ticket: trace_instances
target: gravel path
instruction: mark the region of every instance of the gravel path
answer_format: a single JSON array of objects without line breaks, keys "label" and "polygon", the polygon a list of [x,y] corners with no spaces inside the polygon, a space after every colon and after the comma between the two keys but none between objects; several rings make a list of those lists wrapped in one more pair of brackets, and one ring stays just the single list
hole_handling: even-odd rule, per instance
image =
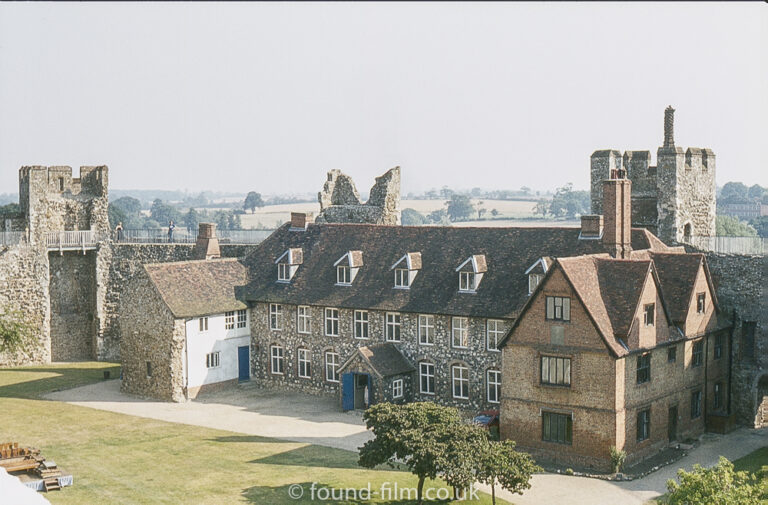
[{"label": "gravel path", "polygon": [[[183,403],[171,403],[140,399],[121,393],[118,379],[45,395],[47,399],[136,416],[224,430],[246,434],[314,444],[354,451],[370,438],[359,412],[340,412],[336,401],[331,399],[281,391],[263,390],[246,386],[203,395],[194,401]],[[595,479],[551,474],[535,475],[532,480],[532,487],[522,495],[515,495],[496,489],[497,495],[518,505],[541,505],[555,503],[566,505],[641,505],[665,492],[667,480],[675,477],[677,468],[684,467],[688,469],[697,463],[707,466],[715,464],[721,454],[732,460],[743,456],[762,446],[768,446],[768,428],[757,430],[741,428],[727,435],[705,434],[700,445],[675,464],[663,468],[641,479],[628,482],[612,482]],[[480,486],[489,492],[489,487]]]}]

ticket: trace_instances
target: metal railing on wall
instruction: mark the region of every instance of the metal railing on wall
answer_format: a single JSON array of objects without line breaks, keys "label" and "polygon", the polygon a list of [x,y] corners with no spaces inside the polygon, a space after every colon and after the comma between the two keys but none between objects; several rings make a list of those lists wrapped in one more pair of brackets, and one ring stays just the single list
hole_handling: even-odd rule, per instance
[{"label": "metal railing on wall", "polygon": [[97,246],[101,235],[91,230],[74,230],[72,231],[54,231],[45,233],[46,246],[50,249],[64,249],[93,247]]},{"label": "metal railing on wall", "polygon": [[726,236],[708,237],[697,237],[684,237],[683,242],[692,246],[698,249],[720,253],[731,254],[766,255],[768,252],[768,238],[754,237],[730,237]]},{"label": "metal railing on wall", "polygon": [[[112,232],[112,240],[121,243],[195,243],[197,239],[198,230],[176,229],[170,237],[167,228],[165,229],[132,229],[122,230],[122,233]],[[216,230],[216,234],[221,244],[255,244],[259,243],[268,237],[275,230]]]}]

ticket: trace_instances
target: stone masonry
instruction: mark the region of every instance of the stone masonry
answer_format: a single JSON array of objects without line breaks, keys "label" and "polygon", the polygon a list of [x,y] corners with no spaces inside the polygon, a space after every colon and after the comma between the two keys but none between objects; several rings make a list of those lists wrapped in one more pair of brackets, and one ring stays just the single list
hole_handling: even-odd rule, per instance
[{"label": "stone masonry", "polygon": [[322,191],[318,193],[318,199],[322,210],[315,220],[319,223],[325,222],[334,223],[364,223],[388,225],[395,225],[400,224],[400,167],[395,167],[376,179],[375,183],[371,190],[368,201],[362,203],[354,183],[350,177],[338,170],[329,171]]}]

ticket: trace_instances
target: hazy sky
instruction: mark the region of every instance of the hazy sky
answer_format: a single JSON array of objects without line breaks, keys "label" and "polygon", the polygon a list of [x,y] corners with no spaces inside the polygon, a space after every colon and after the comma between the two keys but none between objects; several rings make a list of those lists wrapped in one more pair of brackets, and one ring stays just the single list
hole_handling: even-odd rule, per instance
[{"label": "hazy sky", "polygon": [[260,191],[264,193],[318,192],[328,169],[339,168],[354,177],[360,190],[368,191],[375,176],[396,165],[403,167],[403,190],[418,191],[445,185],[457,188],[552,188],[569,181],[586,190],[590,153],[600,148],[647,149],[654,153],[662,141],[663,109],[670,103],[676,108],[676,145],[713,148],[717,156],[717,183],[733,180],[768,185],[768,10],[763,3],[598,4],[472,3],[173,3],[151,4],[105,3],[1,3],[0,8],[0,192],[16,192],[19,166],[109,164],[112,188]]}]

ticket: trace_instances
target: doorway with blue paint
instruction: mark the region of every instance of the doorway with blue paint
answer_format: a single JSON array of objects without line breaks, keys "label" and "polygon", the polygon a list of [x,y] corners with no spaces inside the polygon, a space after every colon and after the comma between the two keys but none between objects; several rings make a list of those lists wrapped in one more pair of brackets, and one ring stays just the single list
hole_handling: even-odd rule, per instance
[{"label": "doorway with blue paint", "polygon": [[373,403],[373,397],[372,378],[370,374],[357,372],[351,372],[342,374],[342,406],[343,410],[363,410],[368,408]]}]

